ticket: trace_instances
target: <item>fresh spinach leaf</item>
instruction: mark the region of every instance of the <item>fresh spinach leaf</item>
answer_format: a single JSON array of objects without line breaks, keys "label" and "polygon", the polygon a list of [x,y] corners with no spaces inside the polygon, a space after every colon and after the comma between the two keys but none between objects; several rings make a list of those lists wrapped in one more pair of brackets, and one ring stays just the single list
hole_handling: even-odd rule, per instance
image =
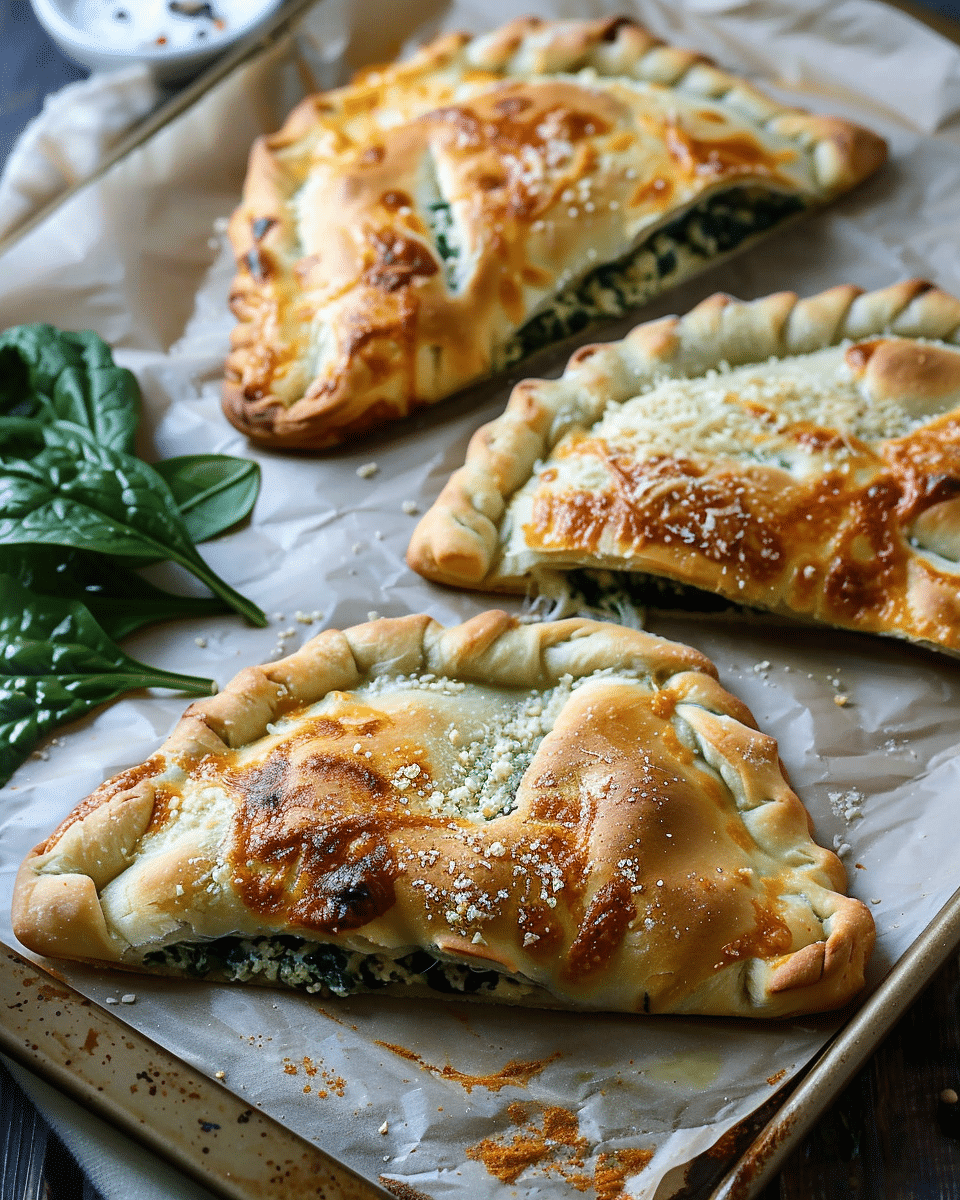
[{"label": "fresh spinach leaf", "polygon": [[139,390],[133,373],[114,364],[110,348],[93,332],[66,332],[47,324],[18,325],[0,333],[0,412],[5,418],[16,417],[39,418],[46,422],[64,420],[87,429],[101,445],[132,454],[139,415]]},{"label": "fresh spinach leaf", "polygon": [[44,430],[46,448],[29,460],[0,458],[0,545],[35,543],[66,546],[145,561],[169,558],[188,569],[219,597],[257,626],[266,625],[266,614],[217,576],[196,551],[170,490],[152,467],[131,455],[99,445],[85,435],[64,431],[64,422]]},{"label": "fresh spinach leaf", "polygon": [[11,416],[0,416],[0,454],[24,458],[31,457],[44,447],[44,422],[34,418]]},{"label": "fresh spinach leaf", "polygon": [[248,515],[254,504],[260,487],[260,468],[254,461],[224,455],[209,454],[183,456],[162,460],[152,465],[165,481],[178,506],[191,539],[196,543],[201,543],[227,530]]},{"label": "fresh spinach leaf", "polygon": [[0,572],[13,576],[27,589],[42,596],[58,596],[82,601],[103,629],[114,641],[118,641],[146,625],[157,621],[182,618],[196,619],[219,615],[231,610],[218,598],[181,596],[157,587],[118,560],[62,546],[13,545],[0,547]]},{"label": "fresh spinach leaf", "polygon": [[139,663],[117,647],[78,600],[38,596],[28,591],[12,575],[0,575],[0,783],[6,782],[43,733],[131,690],[146,687],[170,688],[196,695],[210,694],[216,688],[211,680],[166,671]]}]

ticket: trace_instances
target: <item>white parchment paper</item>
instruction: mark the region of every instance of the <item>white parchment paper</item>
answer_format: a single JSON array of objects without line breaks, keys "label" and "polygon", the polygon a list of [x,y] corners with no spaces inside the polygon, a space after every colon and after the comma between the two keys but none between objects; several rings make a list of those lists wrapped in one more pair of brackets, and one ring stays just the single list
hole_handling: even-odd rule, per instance
[{"label": "white parchment paper", "polygon": [[[511,380],[489,384],[362,444],[324,457],[289,457],[251,450],[219,413],[219,380],[232,322],[226,303],[233,267],[220,230],[239,196],[247,151],[255,134],[273,128],[310,83],[329,85],[340,65],[380,59],[443,28],[487,29],[522,11],[581,16],[629,11],[660,36],[704,51],[784,99],[862,120],[890,139],[891,165],[852,196],[649,306],[643,317],[683,310],[719,288],[746,299],[788,287],[805,295],[846,280],[870,289],[918,274],[960,294],[960,49],[906,16],[867,0],[693,0],[683,5],[652,0],[411,3],[359,0],[346,17],[333,4],[321,5],[296,34],[245,67],[22,240],[0,260],[0,322],[50,321],[66,328],[95,328],[138,375],[146,401],[139,450],[148,459],[195,452],[249,454],[263,467],[263,489],[250,525],[203,548],[214,568],[272,615],[270,629],[253,630],[234,617],[157,627],[128,640],[130,654],[161,666],[227,680],[242,667],[291,651],[322,627],[423,610],[450,624],[488,607],[485,598],[434,588],[407,570],[402,558],[417,515],[403,511],[406,500],[425,510],[462,456],[471,431],[501,411]],[[774,1024],[544,1013],[365,997],[336,1003],[270,991],[136,979],[136,1003],[111,1010],[288,1125],[372,1178],[403,1181],[427,1196],[464,1198],[614,1196],[611,1171],[628,1197],[653,1197],[666,1175],[712,1144],[806,1062],[836,1026],[836,1018]],[[853,893],[871,905],[880,932],[870,983],[876,985],[960,882],[951,839],[960,784],[960,670],[957,663],[895,643],[847,635],[676,618],[654,629],[697,646],[717,661],[724,682],[777,738],[794,784],[813,815],[820,841],[843,852]],[[7,913],[14,872],[23,855],[99,782],[152,753],[182,712],[184,699],[160,693],[119,702],[62,731],[0,791],[0,938],[14,944]],[[131,979],[68,966],[67,980],[99,1004],[130,990]],[[515,1175],[507,1163],[509,1149],[526,1149]],[[537,370],[559,371],[557,355],[537,360]],[[191,582],[166,572],[167,583],[189,589]],[[362,479],[356,469],[373,461],[377,473]]]}]

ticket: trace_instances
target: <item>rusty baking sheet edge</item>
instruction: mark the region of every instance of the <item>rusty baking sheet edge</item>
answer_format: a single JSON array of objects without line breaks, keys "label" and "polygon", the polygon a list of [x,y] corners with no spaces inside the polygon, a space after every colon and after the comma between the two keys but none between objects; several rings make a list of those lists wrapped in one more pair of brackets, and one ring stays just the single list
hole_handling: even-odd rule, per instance
[{"label": "rusty baking sheet edge", "polygon": [[751,1200],[770,1182],[827,1107],[834,1101],[960,944],[960,887],[896,963],[886,978],[814,1061],[806,1075],[710,1195],[710,1200]]},{"label": "rusty baking sheet edge", "polygon": [[392,1200],[390,1194],[189,1065],[31,961],[0,942],[0,1050],[227,1200]]}]

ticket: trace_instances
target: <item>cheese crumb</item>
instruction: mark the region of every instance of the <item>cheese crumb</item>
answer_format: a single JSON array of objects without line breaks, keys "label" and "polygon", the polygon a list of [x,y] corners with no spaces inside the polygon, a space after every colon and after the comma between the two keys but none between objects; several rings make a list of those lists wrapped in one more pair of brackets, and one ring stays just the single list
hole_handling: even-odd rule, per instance
[{"label": "cheese crumb", "polygon": [[[378,1129],[378,1133],[382,1135],[386,1135],[389,1129],[388,1122],[384,1121]],[[387,1162],[387,1159],[383,1160]]]},{"label": "cheese crumb", "polygon": [[135,1003],[137,998],[135,994],[131,993],[123,994],[120,999],[120,1003],[125,1004],[131,1004]]},{"label": "cheese crumb", "polygon": [[370,462],[360,466],[356,470],[357,476],[363,479],[369,479],[379,472],[379,465],[375,462]]},{"label": "cheese crumb", "polygon": [[195,644],[200,648],[206,648],[207,644],[207,640],[203,636],[199,636],[194,639]]},{"label": "cheese crumb", "polygon": [[402,511],[407,515],[416,515],[419,511],[419,507],[415,501],[409,500],[404,500],[401,505]]},{"label": "cheese crumb", "polygon": [[834,696],[834,702],[837,707],[845,707],[849,702],[849,697],[843,694],[838,694]]}]

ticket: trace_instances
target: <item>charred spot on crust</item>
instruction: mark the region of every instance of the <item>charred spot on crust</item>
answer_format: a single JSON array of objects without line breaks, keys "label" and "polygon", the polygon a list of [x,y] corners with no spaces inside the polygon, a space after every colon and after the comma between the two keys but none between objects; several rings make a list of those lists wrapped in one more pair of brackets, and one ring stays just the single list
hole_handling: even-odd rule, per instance
[{"label": "charred spot on crust", "polygon": [[229,783],[241,796],[234,824],[232,859],[235,886],[247,906],[256,912],[274,915],[283,912],[296,927],[334,933],[360,927],[394,905],[397,867],[386,839],[387,829],[379,809],[390,794],[389,785],[379,774],[361,763],[333,754],[315,754],[295,765],[285,752],[275,751],[261,765],[234,773]]},{"label": "charred spot on crust", "polygon": [[373,248],[375,259],[373,265],[364,273],[364,283],[387,292],[393,292],[407,285],[416,277],[424,278],[436,274],[439,268],[436,260],[427,247],[415,239],[405,237],[390,231],[371,231],[368,239]]},{"label": "charred spot on crust", "polygon": [[390,211],[395,211],[404,207],[412,207],[412,202],[411,197],[405,192],[401,190],[389,190],[381,196],[380,201],[381,205]]}]

